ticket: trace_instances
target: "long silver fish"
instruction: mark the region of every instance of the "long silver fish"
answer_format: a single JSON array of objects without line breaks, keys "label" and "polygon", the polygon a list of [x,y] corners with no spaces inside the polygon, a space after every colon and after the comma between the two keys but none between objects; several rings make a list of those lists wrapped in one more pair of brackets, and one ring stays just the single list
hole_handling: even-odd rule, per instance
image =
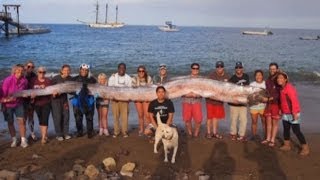
[{"label": "long silver fish", "polygon": [[[256,104],[262,100],[262,98],[266,96],[263,89],[250,86],[239,86],[231,83],[218,81],[205,78],[198,78],[182,77],[164,84],[167,91],[167,96],[171,99],[178,98],[191,92],[199,95],[203,97],[237,104]],[[105,86],[97,84],[87,84],[91,94],[96,95],[103,98],[122,101],[150,101],[157,98],[155,91],[157,86],[153,85],[145,87],[139,87],[135,88],[131,87],[117,87]],[[78,82],[67,82],[48,87],[44,89],[24,90],[14,94],[15,97],[27,96],[32,93],[38,96],[52,94],[53,92],[64,93],[68,93],[75,92],[81,89],[82,84]]]}]

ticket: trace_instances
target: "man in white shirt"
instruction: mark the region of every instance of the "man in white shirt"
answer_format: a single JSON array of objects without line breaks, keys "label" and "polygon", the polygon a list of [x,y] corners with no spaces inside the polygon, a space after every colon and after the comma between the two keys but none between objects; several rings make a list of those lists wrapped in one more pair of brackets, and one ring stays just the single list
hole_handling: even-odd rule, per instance
[{"label": "man in white shirt", "polygon": [[[121,131],[124,138],[128,137],[128,121],[129,105],[128,107],[129,102],[125,101],[121,101],[113,100],[111,102],[111,106],[112,112],[114,119],[114,133],[113,137],[116,138],[120,133],[120,128],[119,119],[121,119]],[[125,73],[126,71],[126,65],[125,63],[122,63],[118,64],[118,72],[114,74],[110,77],[108,82],[108,86],[123,87],[131,87],[132,85],[132,80],[130,76]]]}]

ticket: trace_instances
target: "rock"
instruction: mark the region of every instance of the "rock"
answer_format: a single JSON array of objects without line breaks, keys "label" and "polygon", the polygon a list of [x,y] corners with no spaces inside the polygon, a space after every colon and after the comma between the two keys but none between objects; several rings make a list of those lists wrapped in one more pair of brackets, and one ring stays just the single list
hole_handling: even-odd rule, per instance
[{"label": "rock", "polygon": [[42,168],[42,167],[35,164],[31,164],[18,168],[18,172],[22,175],[23,175],[33,172]]},{"label": "rock", "polygon": [[205,173],[204,172],[199,170],[200,171],[198,171],[194,174],[197,176],[204,175]]},{"label": "rock", "polygon": [[189,178],[187,174],[185,174],[182,176],[182,180],[188,180]]},{"label": "rock", "polygon": [[202,174],[204,175],[200,175],[199,178],[199,180],[209,180],[210,178],[210,176],[208,175]]},{"label": "rock", "polygon": [[75,164],[72,169],[74,171],[76,176],[83,175],[85,170],[84,167],[78,164]]},{"label": "rock", "polygon": [[56,179],[54,174],[50,172],[46,172],[48,173],[45,173],[44,177],[46,178],[44,179],[51,180],[55,180]]},{"label": "rock", "polygon": [[151,179],[153,177],[150,175],[148,175],[143,178],[145,179]]},{"label": "rock", "polygon": [[88,176],[81,174],[83,175],[78,176],[77,179],[78,180],[89,180]]},{"label": "rock", "polygon": [[19,172],[15,172],[6,170],[1,170],[0,173],[0,179],[2,178],[6,180],[18,180],[20,176]]},{"label": "rock", "polygon": [[42,157],[42,156],[35,154],[33,154],[32,157],[32,159],[38,159]]},{"label": "rock", "polygon": [[121,149],[120,154],[126,156],[127,156],[131,153],[129,151],[125,149]]},{"label": "rock", "polygon": [[85,162],[85,161],[81,159],[78,159],[73,162],[76,164],[81,164]]},{"label": "rock", "polygon": [[111,171],[115,171],[116,167],[116,163],[114,159],[115,158],[109,157],[105,159],[104,158],[103,163],[105,167],[106,171],[110,172]]},{"label": "rock", "polygon": [[120,173],[122,176],[127,176],[132,177],[133,175],[133,171],[135,167],[135,163],[133,163],[129,162],[122,166]]},{"label": "rock", "polygon": [[87,175],[90,179],[94,179],[95,178],[99,175],[99,171],[95,166],[91,164],[92,165],[87,166],[86,170],[85,171],[85,175]]},{"label": "rock", "polygon": [[76,174],[75,172],[71,170],[71,171],[66,172],[64,175],[64,180],[73,180],[75,178]]}]

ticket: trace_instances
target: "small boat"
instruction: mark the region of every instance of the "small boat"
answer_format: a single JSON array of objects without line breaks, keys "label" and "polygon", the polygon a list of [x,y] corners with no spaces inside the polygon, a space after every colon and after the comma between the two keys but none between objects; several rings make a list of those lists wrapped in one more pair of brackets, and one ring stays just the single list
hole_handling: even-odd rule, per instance
[{"label": "small boat", "polygon": [[[50,29],[41,27],[34,28],[30,27],[26,26],[28,27],[22,28],[20,28],[19,31],[20,31],[20,35],[36,34],[40,34],[49,33],[52,31]],[[18,34],[18,29],[16,28],[12,29],[8,32],[11,34]]]},{"label": "small boat", "polygon": [[171,21],[166,21],[165,24],[167,24],[163,26],[159,26],[159,28],[161,31],[168,32],[175,32],[179,31],[179,30],[176,25],[173,25]]},{"label": "small boat", "polygon": [[320,34],[319,36],[313,37],[311,36],[299,37],[300,40],[320,40]]},{"label": "small boat", "polygon": [[273,35],[273,33],[269,30],[265,30],[263,31],[243,31],[242,34],[245,35],[260,35],[264,36]]},{"label": "small boat", "polygon": [[99,22],[98,19],[99,9],[99,5],[97,1],[96,8],[96,22],[94,23],[86,23],[89,27],[94,28],[120,28],[125,26],[125,24],[120,22],[118,22],[118,4],[116,7],[116,21],[114,22],[109,22],[107,21],[108,11],[108,4],[106,4],[106,13],[105,22],[103,23]]}]

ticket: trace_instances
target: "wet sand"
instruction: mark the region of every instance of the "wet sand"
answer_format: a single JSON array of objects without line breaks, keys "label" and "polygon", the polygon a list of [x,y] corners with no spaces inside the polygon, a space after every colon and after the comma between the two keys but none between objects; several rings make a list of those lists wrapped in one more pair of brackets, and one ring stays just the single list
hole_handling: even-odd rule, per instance
[{"label": "wet sand", "polygon": [[[9,136],[2,115],[0,117],[2,123],[0,131],[0,170],[4,169],[16,171],[20,168],[31,164],[37,167],[38,169],[23,176],[32,179],[41,179],[45,173],[50,172],[56,175],[57,179],[62,179],[64,173],[71,170],[75,160],[80,159],[84,160],[83,166],[92,164],[99,168],[103,169],[101,164],[103,159],[109,157],[115,158],[117,165],[116,171],[119,172],[122,165],[128,162],[135,162],[137,166],[132,179],[142,179],[146,178],[157,179],[173,179],[187,175],[191,179],[198,179],[195,173],[200,170],[209,175],[213,179],[318,179],[320,172],[320,146],[319,142],[320,136],[319,130],[320,124],[317,119],[318,115],[318,109],[320,102],[320,89],[316,86],[298,84],[298,90],[303,113],[303,120],[302,129],[306,135],[307,140],[311,148],[311,154],[307,157],[301,157],[297,154],[299,150],[296,138],[292,136],[295,145],[293,151],[287,153],[281,152],[278,148],[281,143],[281,139],[279,138],[274,149],[261,145],[257,142],[251,141],[244,143],[231,141],[227,136],[228,132],[229,121],[228,116],[221,124],[221,131],[224,136],[224,140],[218,140],[214,139],[210,140],[206,139],[202,136],[196,139],[188,139],[180,126],[180,130],[179,148],[176,160],[176,164],[164,163],[163,147],[159,146],[160,154],[153,154],[153,146],[146,137],[138,137],[137,129],[131,127],[136,127],[137,118],[134,107],[131,102],[130,119],[131,128],[129,138],[116,138],[95,136],[92,140],[85,137],[77,138],[61,142],[57,141],[54,136],[52,122],[50,125],[50,142],[46,145],[41,145],[40,142],[31,142],[30,147],[23,149],[20,147],[14,148],[10,148]],[[179,101],[175,101],[176,112],[175,116],[175,120],[181,127],[181,111]],[[72,117],[70,127],[74,130],[74,121]],[[31,157],[36,153],[41,158],[34,159]],[[112,121],[111,113],[109,113],[109,122]],[[247,128],[249,129],[251,124],[249,119]],[[282,137],[280,131],[278,137]]]}]

